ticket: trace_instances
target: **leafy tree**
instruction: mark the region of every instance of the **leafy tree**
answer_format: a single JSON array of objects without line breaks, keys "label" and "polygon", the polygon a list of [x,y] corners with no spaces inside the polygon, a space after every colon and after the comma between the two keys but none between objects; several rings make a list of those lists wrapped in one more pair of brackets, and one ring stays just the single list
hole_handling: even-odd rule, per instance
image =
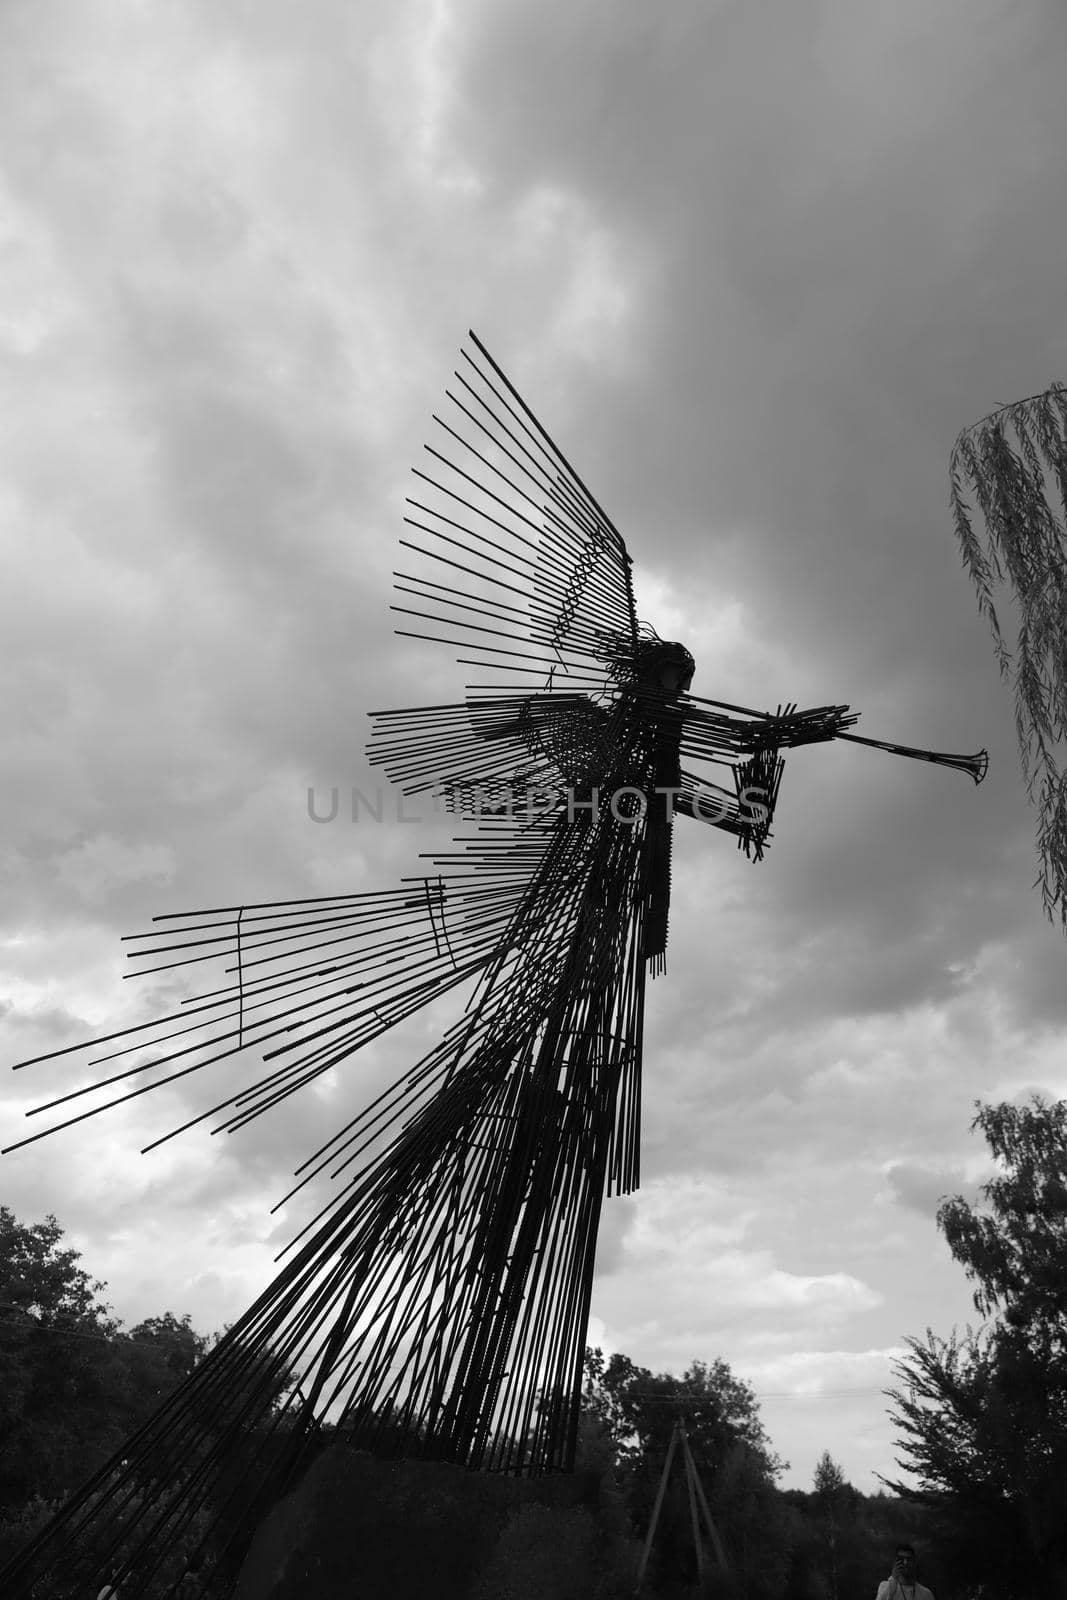
[{"label": "leafy tree", "polygon": [[[680,1377],[667,1373],[654,1374],[620,1353],[606,1361],[601,1350],[586,1351],[584,1397],[586,1409],[613,1444],[619,1464],[619,1475],[637,1531],[643,1536],[647,1530],[676,1419],[683,1416],[693,1458],[729,1559],[738,1570],[729,1581],[740,1581],[751,1600],[773,1592],[779,1549],[784,1536],[773,1493],[774,1478],[785,1465],[774,1455],[762,1425],[754,1393],[721,1361],[694,1361]],[[696,1568],[690,1507],[682,1462],[675,1456],[656,1528],[653,1560],[665,1581],[692,1581]]]},{"label": "leafy tree", "polygon": [[876,1541],[861,1523],[860,1516],[863,1498],[847,1480],[842,1469],[833,1459],[828,1451],[824,1451],[815,1469],[812,1496],[820,1528],[820,1554],[819,1567],[822,1574],[822,1593],[835,1600],[867,1586],[867,1570]]},{"label": "leafy tree", "polygon": [[829,1600],[838,1600],[838,1544],[841,1504],[846,1485],[843,1471],[833,1460],[828,1451],[824,1451],[816,1467],[813,1482],[814,1492],[822,1503],[825,1519],[828,1560],[828,1588]]},{"label": "leafy tree", "polygon": [[[711,1485],[711,1509],[726,1548],[729,1575],[736,1592],[746,1600],[779,1600],[789,1567],[792,1530],[788,1513],[769,1472],[764,1457],[748,1444],[738,1440],[728,1448]],[[714,1574],[715,1586],[719,1586],[719,1574]]]},{"label": "leafy tree", "polygon": [[814,1492],[823,1498],[827,1505],[831,1508],[847,1489],[847,1484],[843,1471],[833,1460],[828,1450],[824,1450],[815,1470],[813,1482]]},{"label": "leafy tree", "polygon": [[9,1209],[0,1207],[0,1509],[9,1517],[32,1502],[61,1500],[106,1461],[176,1385],[184,1368],[202,1352],[206,1342],[191,1329],[189,1316],[179,1319],[171,1313],[147,1321],[126,1336],[98,1296],[107,1286],[81,1269],[79,1252],[62,1246],[63,1230],[54,1216],[32,1225],[20,1224]]},{"label": "leafy tree", "polygon": [[151,1344],[157,1346],[167,1369],[177,1381],[186,1378],[203,1357],[208,1347],[209,1339],[196,1333],[191,1326],[191,1316],[186,1313],[180,1320],[169,1311],[160,1316],[147,1319],[130,1330],[129,1339],[141,1344]]},{"label": "leafy tree", "polygon": [[739,1441],[750,1447],[765,1472],[774,1478],[786,1467],[773,1452],[759,1416],[758,1403],[751,1388],[733,1375],[727,1363],[717,1359],[711,1365],[697,1360],[679,1377],[668,1373],[653,1374],[619,1353],[606,1362],[600,1349],[586,1351],[584,1398],[587,1407],[604,1422],[616,1442],[622,1461],[641,1461],[651,1450],[664,1458],[676,1416],[683,1412],[693,1456],[711,1468],[729,1445]]},{"label": "leafy tree", "polygon": [[42,1223],[20,1225],[8,1207],[0,1207],[0,1309],[33,1316],[41,1326],[52,1328],[63,1327],[110,1336],[120,1325],[108,1318],[109,1307],[96,1301],[96,1293],[107,1288],[105,1283],[92,1279],[77,1265],[81,1254],[72,1248],[58,1249],[64,1231],[51,1213]]},{"label": "leafy tree", "polygon": [[[1067,526],[1049,501],[1052,484],[1067,515],[1067,387],[1054,383],[1047,391],[999,409],[959,435],[950,462],[951,498],[957,537],[978,596],[979,608],[989,621],[1002,675],[1014,674],[1017,731],[1023,770],[1031,800],[1040,781],[1037,844],[1042,863],[1040,879],[1045,909],[1051,920],[1056,907],[1067,932],[1067,774],[1058,748],[1067,737]],[[994,584],[1006,582],[1021,614],[1015,660],[1004,642],[994,596]],[[987,528],[987,547],[984,551],[972,528],[965,499],[964,479],[976,499]]]},{"label": "leafy tree", "polygon": [[1004,1596],[1067,1593],[1067,1528],[1062,1509],[1067,1497],[1067,1105],[1034,1098],[1029,1106],[979,1106],[974,1126],[980,1127],[999,1166],[998,1175],[982,1188],[986,1210],[977,1210],[959,1196],[943,1201],[937,1217],[953,1255],[975,1285],[975,1309],[991,1320],[987,1326],[942,1340],[928,1329],[925,1341],[909,1339],[910,1354],[896,1369],[906,1388],[891,1393],[904,1450],[898,1462],[919,1478],[920,1492],[899,1483],[890,1486],[936,1508],[962,1576],[992,1581]]},{"label": "leafy tree", "polygon": [[62,1230],[54,1215],[35,1225],[21,1225],[7,1207],[0,1208],[0,1507],[10,1512],[36,1496],[51,1499],[61,1495],[82,1475],[86,1450],[91,1454],[103,1435],[117,1443],[121,1434],[110,1422],[120,1381],[112,1342],[118,1326],[96,1295],[107,1286],[84,1273],[77,1250],[60,1248]]}]

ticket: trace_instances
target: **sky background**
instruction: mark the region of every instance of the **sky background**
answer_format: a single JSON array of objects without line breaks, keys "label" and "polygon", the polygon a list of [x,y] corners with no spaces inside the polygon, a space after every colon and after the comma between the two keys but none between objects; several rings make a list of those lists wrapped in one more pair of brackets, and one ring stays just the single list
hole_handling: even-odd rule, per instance
[{"label": "sky background", "polygon": [[[124,982],[120,938],[165,910],[391,886],[443,837],[440,823],[312,822],[307,793],[368,784],[366,710],[456,699],[464,679],[445,653],[391,637],[390,579],[408,484],[468,326],[475,328],[613,516],[634,556],[639,614],[696,656],[695,693],[753,705],[851,703],[869,736],[992,757],[988,782],[841,744],[789,755],[771,851],[756,867],[714,831],[679,824],[668,974],[649,987],[642,1190],[606,1205],[590,1339],[659,1372],[721,1357],[755,1388],[788,1485],[807,1487],[824,1448],[862,1490],[896,1469],[883,1392],[906,1336],[976,1321],[968,1286],[934,1225],[937,1201],[990,1175],[973,1102],[1067,1092],[1065,943],[1043,918],[1010,698],[959,559],[948,507],[948,454],[959,429],[1067,374],[1064,304],[1067,17],[1053,0],[899,0],[895,3],[396,0],[390,5],[266,0],[8,0],[0,12],[0,363],[2,448],[0,990],[3,1064],[139,1018],[153,997]],[[232,1137],[195,1132],[144,1157],[138,1149],[206,1099],[175,1090],[2,1159],[0,1199],[27,1223],[54,1212],[126,1325],[169,1309],[207,1332],[239,1317],[311,1203],[270,1215],[296,1164],[439,1034],[428,1016],[389,1036],[326,1083]],[[26,1107],[73,1084],[63,1064],[0,1078],[2,1143],[24,1135]]]}]

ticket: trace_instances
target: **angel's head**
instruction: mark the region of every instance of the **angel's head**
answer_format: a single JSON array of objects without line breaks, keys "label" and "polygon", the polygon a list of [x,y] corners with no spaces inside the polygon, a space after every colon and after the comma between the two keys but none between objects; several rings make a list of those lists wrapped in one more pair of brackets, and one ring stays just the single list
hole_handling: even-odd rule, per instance
[{"label": "angel's head", "polygon": [[672,696],[688,691],[695,669],[695,662],[689,651],[679,642],[648,638],[640,640],[638,647],[638,663],[639,683],[641,688]]}]

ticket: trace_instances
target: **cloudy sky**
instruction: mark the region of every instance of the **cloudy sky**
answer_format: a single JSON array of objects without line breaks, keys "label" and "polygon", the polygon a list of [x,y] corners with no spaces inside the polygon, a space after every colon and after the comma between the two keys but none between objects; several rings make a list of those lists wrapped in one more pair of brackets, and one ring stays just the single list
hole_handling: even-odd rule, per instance
[{"label": "cloudy sky", "polygon": [[[898,0],[898,4],[687,0],[396,0],[390,5],[264,0],[10,0],[0,15],[0,322],[3,719],[0,1002],[4,1064],[140,1016],[118,940],[164,910],[394,885],[440,828],[309,819],[307,788],[366,784],[366,710],[457,697],[463,670],[391,636],[390,582],[407,483],[468,326],[485,340],[615,518],[635,560],[640,614],[693,649],[696,693],[754,705],[851,703],[868,735],[946,750],[990,749],[988,782],[841,744],[789,757],[771,852],[755,867],[710,829],[679,825],[669,973],[650,987],[642,1191],[606,1207],[591,1338],[658,1371],[723,1356],[756,1390],[788,1484],[806,1487],[824,1448],[864,1490],[895,1467],[883,1391],[905,1336],[975,1320],[968,1288],[933,1224],[940,1194],[973,1191],[987,1171],[973,1101],[1067,1092],[1065,945],[1042,917],[1010,701],[956,549],[947,503],[947,457],[959,429],[1067,374],[1063,297],[1066,19],[1054,0]],[[304,1212],[268,1215],[296,1163],[436,1036],[436,1019],[417,1019],[322,1087],[231,1138],[195,1132],[147,1157],[137,1152],[194,1101],[154,1099],[3,1159],[0,1199],[27,1222],[55,1212],[126,1324],[168,1308],[210,1331],[242,1313]],[[0,1082],[3,1143],[24,1135],[26,1107],[71,1085],[60,1064]]]}]

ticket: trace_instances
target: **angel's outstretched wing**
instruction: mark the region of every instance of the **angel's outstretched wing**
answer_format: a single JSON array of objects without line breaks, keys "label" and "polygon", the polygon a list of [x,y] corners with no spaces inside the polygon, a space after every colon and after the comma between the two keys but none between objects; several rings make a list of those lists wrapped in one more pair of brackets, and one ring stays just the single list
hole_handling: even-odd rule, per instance
[{"label": "angel's outstretched wing", "polygon": [[[599,705],[631,671],[637,629],[628,554],[620,534],[478,339],[472,335],[411,498],[407,547],[423,557],[418,571],[397,574],[398,609],[405,624],[417,618],[430,629],[420,634],[474,653],[460,658],[495,675],[495,684],[472,685],[463,704],[378,715],[370,754],[407,793],[436,787],[462,815],[493,814],[481,795],[487,782],[522,800],[522,814],[435,862],[436,870],[395,890],[243,907],[226,906],[156,918],[154,931],[130,939],[137,973],[186,972],[205,980],[178,1008],[156,1019],[17,1064],[21,1069],[65,1056],[89,1081],[29,1112],[49,1125],[6,1147],[10,1150],[239,1055],[268,1067],[155,1142],[212,1118],[217,1128],[236,1129],[347,1058],[410,1013],[487,968],[543,865],[545,833],[527,827],[535,778],[551,810],[580,763],[603,756],[593,734],[605,721]],[[485,696],[483,692],[518,683],[528,692]],[[536,686],[542,708],[532,712],[528,688]]]},{"label": "angel's outstretched wing", "polygon": [[160,974],[190,966],[204,975],[198,992],[168,1014],[20,1064],[24,1068],[69,1054],[94,1080],[40,1105],[30,1115],[52,1114],[49,1126],[7,1147],[12,1150],[160,1087],[193,1076],[248,1050],[268,1069],[154,1143],[211,1118],[219,1128],[236,1129],[318,1077],[416,1009],[478,973],[490,957],[513,908],[491,877],[474,883],[427,876],[392,891],[259,906],[227,907],[157,918],[154,932],[135,937],[131,956],[140,974]]},{"label": "angel's outstretched wing", "polygon": [[420,490],[408,501],[411,535],[400,543],[420,558],[415,574],[397,572],[396,585],[403,602],[394,607],[406,620],[399,633],[459,647],[461,663],[485,669],[492,681],[471,684],[471,693],[527,686],[579,690],[599,696],[632,673],[639,646],[630,559],[619,531],[473,332],[436,420],[440,432],[427,449],[427,469],[414,469]]}]

